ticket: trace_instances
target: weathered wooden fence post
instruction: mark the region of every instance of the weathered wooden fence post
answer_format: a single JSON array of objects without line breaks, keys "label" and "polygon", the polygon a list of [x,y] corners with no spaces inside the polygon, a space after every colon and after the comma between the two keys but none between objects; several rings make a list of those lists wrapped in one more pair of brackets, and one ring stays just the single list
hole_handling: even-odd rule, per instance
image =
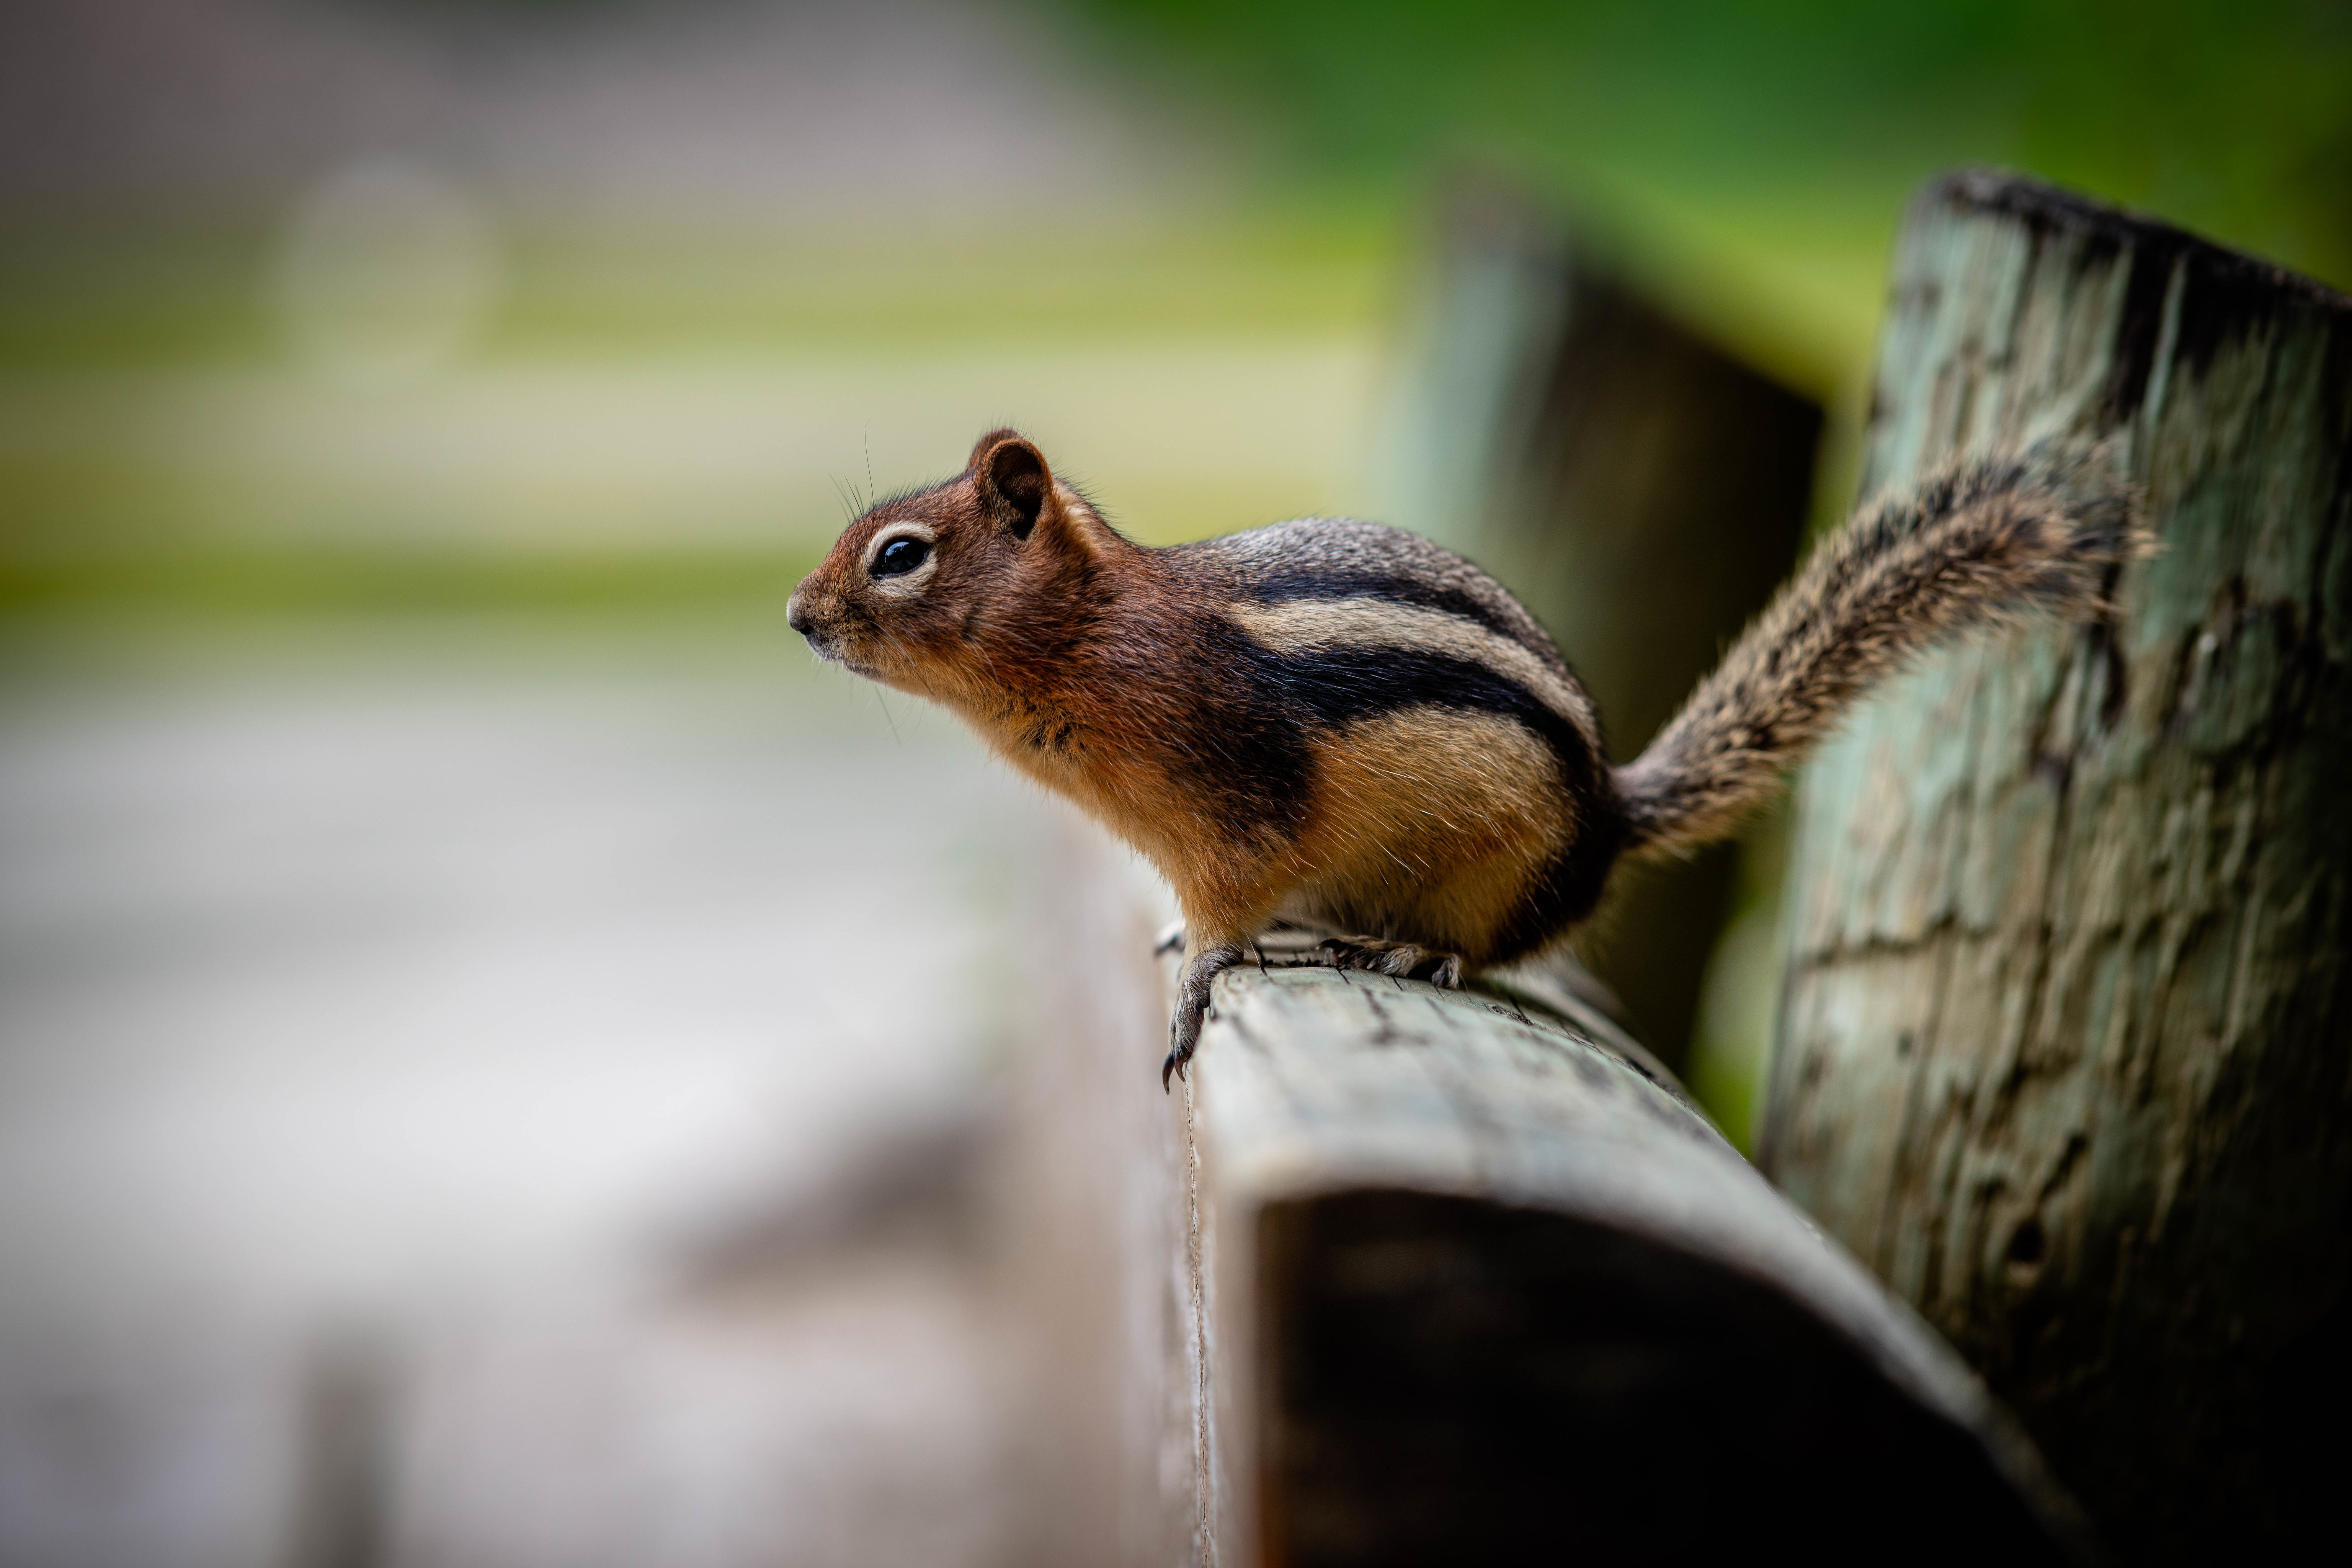
[{"label": "weathered wooden fence post", "polygon": [[[1454,192],[1442,217],[1411,397],[1400,419],[1394,521],[1430,531],[1470,555],[1514,591],[1553,634],[1598,703],[1618,761],[1635,755],[1789,572],[1804,532],[1823,416],[1818,403],[1743,363],[1645,297],[1542,202],[1498,184],[1469,180]],[[1625,877],[1600,929],[1591,968],[1620,994],[1650,1047],[1680,1070],[1691,1038],[1703,971],[1728,910],[1738,849],[1724,845],[1681,864]]]},{"label": "weathered wooden fence post", "polygon": [[1873,703],[1806,773],[1795,824],[1789,980],[1760,1157],[1767,1173],[1947,1334],[2014,1407],[2111,1542],[2133,1555],[2193,1561],[2278,1551],[2321,1525],[2312,1510],[2341,1496],[2340,1438],[2352,1357],[2346,1279],[2352,1264],[2352,300],[2180,233],[2010,177],[1967,173],[1927,190],[1902,237],[1868,441],[1865,488],[1904,480],[1942,456],[2053,433],[2118,437],[2117,459],[2143,482],[2164,552],[2121,574],[2113,625],[2077,634],[2042,630],[1943,653]]}]

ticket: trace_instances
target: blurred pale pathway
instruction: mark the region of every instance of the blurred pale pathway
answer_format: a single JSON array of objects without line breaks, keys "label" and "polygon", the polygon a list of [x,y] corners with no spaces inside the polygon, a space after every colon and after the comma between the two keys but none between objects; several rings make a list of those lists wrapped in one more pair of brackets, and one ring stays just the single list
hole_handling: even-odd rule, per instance
[{"label": "blurred pale pathway", "polygon": [[203,645],[104,676],[17,679],[0,710],[0,1560],[151,1564],[352,1560],[352,1531],[401,1563],[989,1562],[1009,1551],[1003,1411],[967,1284],[938,1247],[883,1246],[714,1294],[688,1288],[697,1253],[816,1189],[863,1148],[983,1099],[1004,984],[994,977],[1037,807],[936,715],[815,671],[774,632],[529,633],[424,626],[308,649],[275,633],[237,652]]},{"label": "blurred pale pathway", "polygon": [[[1055,11],[976,0],[587,5],[287,4],[285,0],[32,0],[0,10],[0,1563],[97,1568],[1036,1563],[1026,1444],[988,1273],[990,1151],[1036,805],[935,712],[811,668],[779,612],[856,497],[952,473],[981,430],[1016,422],[1136,534],[1158,542],[1362,504],[1395,240],[1376,209],[1249,197],[1216,106],[1183,106],[1105,59]],[[532,605],[532,630],[430,613]]]}]

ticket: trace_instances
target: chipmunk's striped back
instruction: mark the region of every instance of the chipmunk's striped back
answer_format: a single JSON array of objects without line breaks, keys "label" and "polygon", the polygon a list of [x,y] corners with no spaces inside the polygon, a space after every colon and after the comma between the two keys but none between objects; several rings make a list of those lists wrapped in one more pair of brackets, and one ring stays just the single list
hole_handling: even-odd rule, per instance
[{"label": "chipmunk's striped back", "polygon": [[1419,942],[1491,963],[1518,955],[1591,911],[1619,837],[1594,707],[1549,636],[1507,592],[1471,563],[1416,535],[1352,519],[1300,519],[1179,549],[1227,583],[1229,595],[1214,611],[1247,639],[1242,667],[1266,705],[1287,712],[1315,776],[1302,781],[1293,851],[1304,871],[1282,913],[1366,937]]}]

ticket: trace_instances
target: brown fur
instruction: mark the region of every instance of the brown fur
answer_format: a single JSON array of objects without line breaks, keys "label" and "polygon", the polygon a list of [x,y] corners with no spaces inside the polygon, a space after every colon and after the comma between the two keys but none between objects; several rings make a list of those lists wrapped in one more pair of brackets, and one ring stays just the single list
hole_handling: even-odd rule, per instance
[{"label": "brown fur", "polygon": [[[1002,429],[981,437],[963,473],[929,489],[882,502],[856,521],[794,594],[787,616],[822,657],[955,710],[1007,762],[1097,816],[1153,861],[1172,884],[1188,921],[1187,970],[1171,1030],[1171,1068],[1191,1054],[1214,974],[1278,917],[1351,932],[1336,961],[1453,979],[1552,941],[1589,913],[1619,852],[1678,850],[1727,834],[1866,686],[1938,637],[2038,608],[2080,616],[2096,607],[2103,570],[2140,545],[2128,496],[2084,455],[1987,460],[1946,470],[1907,495],[1879,501],[1815,554],[1646,752],[1625,768],[1603,768],[1592,706],[1549,640],[1509,595],[1465,562],[1408,534],[1341,520],[1307,520],[1167,551],[1128,542],[1018,435]],[[929,557],[912,573],[877,575],[877,552],[902,536],[922,540]]]}]

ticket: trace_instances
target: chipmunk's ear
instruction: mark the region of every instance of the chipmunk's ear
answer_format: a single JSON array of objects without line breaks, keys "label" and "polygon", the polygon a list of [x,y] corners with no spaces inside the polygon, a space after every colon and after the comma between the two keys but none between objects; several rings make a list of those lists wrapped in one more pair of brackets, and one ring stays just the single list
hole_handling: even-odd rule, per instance
[{"label": "chipmunk's ear", "polygon": [[1017,538],[1025,540],[1055,502],[1051,470],[1036,447],[1009,429],[990,432],[975,448],[971,466],[982,501]]},{"label": "chipmunk's ear", "polygon": [[967,471],[977,471],[983,459],[993,447],[1005,441],[1024,439],[1016,429],[1006,426],[992,429],[979,437],[970,454],[967,464]]}]

